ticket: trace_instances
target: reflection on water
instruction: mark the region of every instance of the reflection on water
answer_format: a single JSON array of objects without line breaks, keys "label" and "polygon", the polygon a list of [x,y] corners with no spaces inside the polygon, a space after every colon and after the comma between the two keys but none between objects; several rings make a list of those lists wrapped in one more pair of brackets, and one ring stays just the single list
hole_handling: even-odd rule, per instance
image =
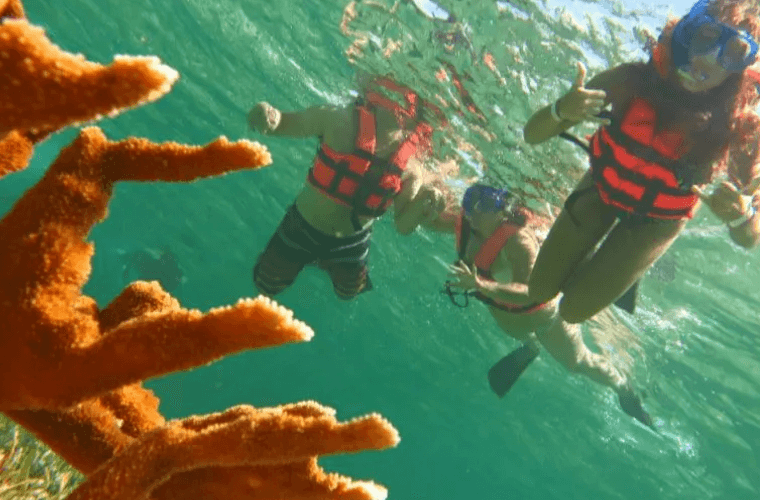
[{"label": "reflection on water", "polygon": [[583,151],[557,141],[538,147],[527,147],[522,140],[522,127],[533,110],[557,97],[568,88],[575,69],[575,61],[584,61],[592,72],[643,55],[642,46],[649,34],[643,28],[631,29],[631,25],[647,13],[628,14],[624,23],[611,17],[579,20],[564,8],[550,14],[533,2],[449,2],[411,1],[388,3],[368,0],[350,2],[345,6],[340,26],[341,32],[352,40],[346,50],[346,57],[357,70],[375,74],[388,74],[405,84],[421,91],[426,98],[440,104],[447,114],[451,127],[438,135],[440,156],[454,158],[471,169],[463,175],[485,175],[487,179],[516,188],[533,207],[544,209],[543,200],[558,204],[586,167]]}]

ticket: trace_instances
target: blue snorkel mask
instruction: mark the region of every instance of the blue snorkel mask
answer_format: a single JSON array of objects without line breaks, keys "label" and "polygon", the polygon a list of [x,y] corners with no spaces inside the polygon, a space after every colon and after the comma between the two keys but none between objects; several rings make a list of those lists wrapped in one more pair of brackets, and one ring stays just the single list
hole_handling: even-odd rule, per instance
[{"label": "blue snorkel mask", "polygon": [[466,216],[471,216],[474,210],[484,213],[494,213],[502,211],[506,208],[512,206],[516,200],[514,196],[509,191],[488,186],[483,184],[474,184],[466,190],[462,200],[462,208]]},{"label": "blue snorkel mask", "polygon": [[671,49],[672,60],[675,67],[688,72],[693,57],[703,55],[714,55],[721,66],[729,72],[741,72],[756,61],[758,50],[758,44],[748,32],[737,30],[717,21],[714,17],[707,13],[707,9],[711,0],[699,0],[685,17],[680,20],[674,29],[672,36]]}]

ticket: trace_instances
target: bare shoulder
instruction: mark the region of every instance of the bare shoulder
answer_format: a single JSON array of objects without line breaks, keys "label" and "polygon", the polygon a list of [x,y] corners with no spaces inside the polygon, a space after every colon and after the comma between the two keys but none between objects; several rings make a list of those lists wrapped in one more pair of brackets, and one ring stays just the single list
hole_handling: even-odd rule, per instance
[{"label": "bare shoulder", "polygon": [[355,107],[352,105],[347,107],[332,108],[323,115],[321,119],[324,127],[323,141],[338,151],[349,151],[353,150],[354,141],[358,125],[356,115]]},{"label": "bare shoulder", "polygon": [[531,227],[527,226],[521,228],[510,238],[505,246],[505,250],[513,252],[528,254],[533,256],[537,255],[540,245],[534,230]]},{"label": "bare shoulder", "polygon": [[531,272],[536,261],[540,246],[538,239],[534,231],[530,226],[526,226],[517,231],[507,242],[502,250],[502,258],[506,259],[512,266],[513,279],[518,282],[527,283]]}]

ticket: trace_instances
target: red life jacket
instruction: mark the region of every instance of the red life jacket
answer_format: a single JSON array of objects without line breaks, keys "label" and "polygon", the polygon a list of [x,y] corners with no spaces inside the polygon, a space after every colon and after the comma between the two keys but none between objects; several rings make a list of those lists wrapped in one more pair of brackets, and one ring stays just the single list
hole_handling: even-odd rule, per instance
[{"label": "red life jacket", "polygon": [[410,89],[396,84],[389,79],[378,79],[378,83],[391,90],[402,93],[407,104],[406,108],[377,93],[367,91],[365,100],[357,103],[358,129],[356,135],[355,148],[352,153],[339,153],[322,142],[309,172],[308,181],[315,187],[338,202],[353,208],[356,215],[378,217],[386,211],[401,188],[401,177],[407,166],[408,161],[420,148],[429,147],[433,129],[429,124],[420,121],[388,160],[375,156],[377,140],[376,135],[376,119],[372,107],[379,106],[392,111],[401,123],[403,115],[417,121],[420,97]]},{"label": "red life jacket", "polygon": [[[491,270],[492,265],[507,242],[522,227],[505,221],[487,239],[480,247],[473,260],[474,264],[479,276],[493,281],[493,276]],[[477,291],[472,294],[475,298],[488,305],[509,313],[520,314],[532,313],[546,307],[548,303],[537,303],[522,305],[515,304],[500,300],[496,300]],[[464,260],[468,240],[471,233],[468,220],[461,213],[456,222],[456,248],[460,260]]]},{"label": "red life jacket", "polygon": [[666,131],[655,132],[656,113],[653,107],[643,99],[635,99],[626,112],[621,123],[601,127],[591,138],[591,170],[601,198],[604,202],[628,212],[652,218],[669,219],[691,218],[699,197],[689,189],[692,185],[693,167],[681,160],[679,153],[685,138],[682,134]]}]

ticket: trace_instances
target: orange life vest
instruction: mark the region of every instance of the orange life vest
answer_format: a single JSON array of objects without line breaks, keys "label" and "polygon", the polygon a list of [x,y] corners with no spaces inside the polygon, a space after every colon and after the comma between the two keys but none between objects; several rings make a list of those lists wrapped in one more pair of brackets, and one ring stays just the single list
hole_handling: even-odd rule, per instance
[{"label": "orange life vest", "polygon": [[[377,142],[376,131],[376,119],[372,108],[378,106],[392,111],[401,122],[401,115],[418,120],[420,97],[410,89],[399,85],[388,79],[377,79],[376,83],[402,94],[407,104],[405,108],[378,93],[367,92],[364,100],[357,102],[358,128],[356,135],[355,148],[352,153],[340,153],[321,143],[308,177],[308,182],[338,202],[353,208],[356,215],[378,217],[386,211],[401,188],[401,177],[407,166],[408,160],[422,148],[429,147],[433,130],[429,124],[420,121],[388,160],[375,156]],[[424,102],[422,106],[435,107]]]},{"label": "orange life vest", "polygon": [[591,170],[601,198],[604,202],[628,212],[652,218],[669,219],[691,218],[699,197],[689,189],[692,185],[693,167],[681,160],[680,153],[685,138],[683,134],[667,131],[655,132],[656,112],[648,102],[642,99],[634,99],[620,123],[602,127],[591,137]]},{"label": "orange life vest", "polygon": [[[491,268],[499,254],[510,238],[519,230],[520,226],[505,221],[488,238],[480,247],[473,260],[478,275],[489,280],[493,280]],[[500,300],[495,300],[477,291],[472,294],[475,298],[488,305],[509,313],[520,314],[532,313],[545,307],[550,303],[536,303],[523,305],[515,304]],[[456,246],[458,254],[460,260],[464,260],[468,240],[470,233],[469,223],[461,213],[456,222]]]}]

